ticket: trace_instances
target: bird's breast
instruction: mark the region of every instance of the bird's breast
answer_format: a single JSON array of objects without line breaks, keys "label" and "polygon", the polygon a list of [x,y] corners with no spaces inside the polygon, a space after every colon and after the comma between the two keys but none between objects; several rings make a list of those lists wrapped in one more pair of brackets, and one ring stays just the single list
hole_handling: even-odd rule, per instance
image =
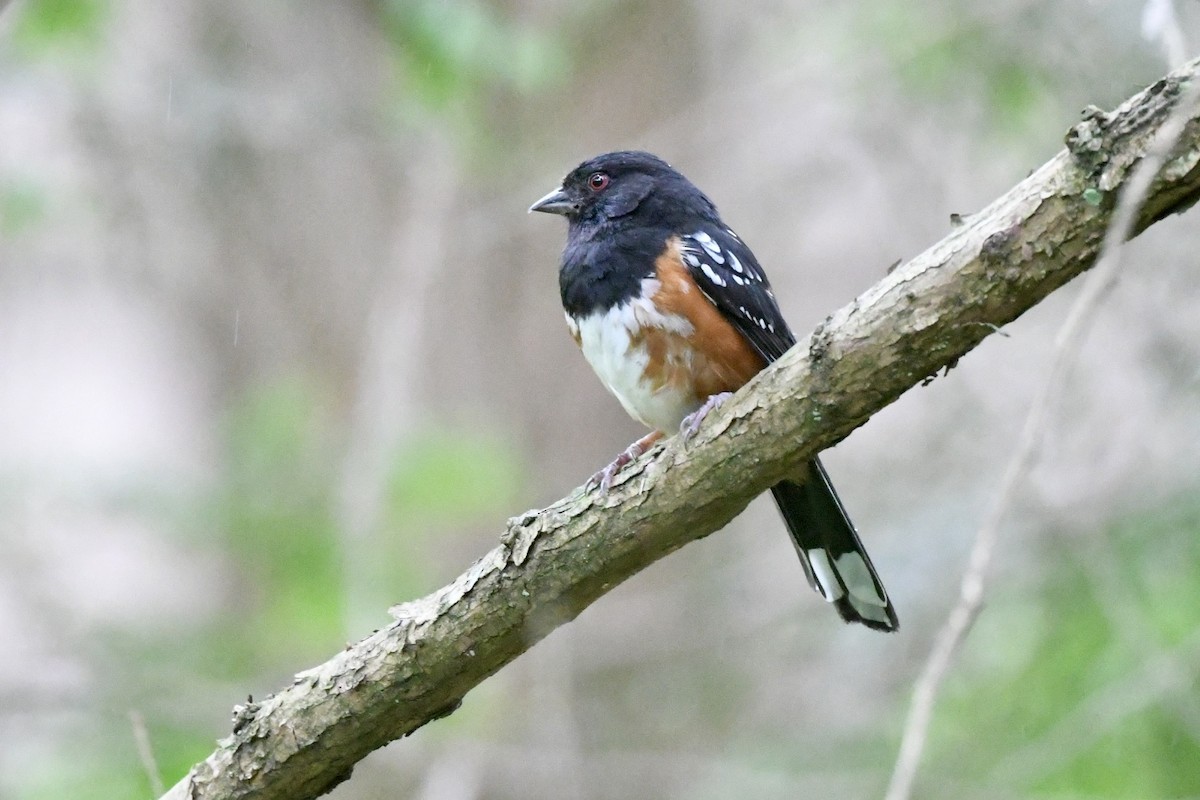
[{"label": "bird's breast", "polygon": [[697,396],[692,375],[698,357],[690,340],[696,331],[689,320],[681,315],[660,312],[651,299],[658,290],[658,280],[645,278],[641,295],[620,302],[606,309],[596,310],[584,316],[567,315],[567,323],[585,358],[609,391],[616,397],[631,416],[653,429],[670,433],[677,429],[683,418],[701,404],[705,398]]},{"label": "bird's breast", "polygon": [[712,337],[708,331],[699,331],[689,316],[664,309],[660,281],[646,278],[641,295],[583,316],[566,315],[568,326],[587,360],[603,383],[630,415],[652,429],[672,434],[687,415],[696,410],[711,394],[739,389],[763,364],[751,353],[744,358],[730,359],[725,349],[711,347]]},{"label": "bird's breast", "polygon": [[593,294],[583,309],[564,302],[568,327],[590,365],[631,416],[652,428],[669,434],[678,428],[681,421],[711,395],[740,388],[764,366],[764,361],[713,304],[683,266],[679,239],[673,236],[653,263],[653,273],[630,283],[619,297],[604,302]]}]

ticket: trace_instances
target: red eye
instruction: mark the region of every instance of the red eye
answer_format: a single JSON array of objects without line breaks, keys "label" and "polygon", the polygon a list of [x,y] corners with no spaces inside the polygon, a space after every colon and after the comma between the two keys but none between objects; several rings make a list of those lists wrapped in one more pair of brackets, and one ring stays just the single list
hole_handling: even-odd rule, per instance
[{"label": "red eye", "polygon": [[594,192],[599,192],[609,185],[610,179],[608,175],[602,172],[597,172],[591,174],[588,178],[587,183],[588,187]]}]

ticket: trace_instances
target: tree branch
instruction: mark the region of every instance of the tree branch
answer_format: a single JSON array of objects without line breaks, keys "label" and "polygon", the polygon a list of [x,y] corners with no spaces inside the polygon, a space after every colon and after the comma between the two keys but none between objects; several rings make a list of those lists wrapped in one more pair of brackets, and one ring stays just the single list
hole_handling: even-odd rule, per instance
[{"label": "tree branch", "polygon": [[[1200,61],[1194,61],[1107,114],[1092,108],[1067,135],[1067,149],[924,253],[896,270],[836,313],[710,417],[684,452],[675,438],[625,470],[607,498],[577,491],[548,508],[509,520],[500,544],[451,584],[421,600],[397,606],[394,622],[295,679],[293,684],[264,701],[236,708],[234,733],[163,798],[313,798],[333,788],[368,753],[456,709],[465,693],[615,586],[659,558],[724,526],[752,500],[804,461],[843,438],[914,385],[949,367],[989,335],[1094,264],[1118,193],[1180,95],[1182,85],[1200,75]],[[1193,117],[1135,219],[1134,233],[1200,200],[1200,120]]]}]

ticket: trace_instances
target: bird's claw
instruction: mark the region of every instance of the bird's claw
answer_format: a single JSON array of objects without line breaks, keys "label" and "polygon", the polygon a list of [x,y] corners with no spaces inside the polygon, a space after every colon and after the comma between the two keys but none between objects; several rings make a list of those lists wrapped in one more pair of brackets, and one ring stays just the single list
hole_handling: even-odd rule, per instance
[{"label": "bird's claw", "polygon": [[701,407],[684,418],[680,425],[680,435],[682,443],[686,444],[698,431],[703,421],[710,412],[720,406],[732,396],[732,392],[722,392],[710,396]]},{"label": "bird's claw", "polygon": [[602,495],[608,492],[621,469],[645,453],[661,438],[661,433],[653,432],[631,444],[623,451],[607,466],[593,475],[584,486],[586,492],[598,487]]},{"label": "bird's claw", "polygon": [[598,487],[602,495],[608,493],[616,476],[622,468],[635,459],[637,455],[630,455],[631,447],[620,454],[612,462],[589,478],[584,489],[588,491]]}]

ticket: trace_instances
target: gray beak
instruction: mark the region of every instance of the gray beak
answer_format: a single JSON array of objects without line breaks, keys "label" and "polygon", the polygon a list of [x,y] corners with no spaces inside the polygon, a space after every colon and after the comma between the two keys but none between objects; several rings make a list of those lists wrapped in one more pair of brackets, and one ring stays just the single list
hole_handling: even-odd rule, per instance
[{"label": "gray beak", "polygon": [[552,191],[532,204],[527,211],[531,213],[536,211],[563,215],[567,215],[578,211],[578,206],[560,187]]}]

